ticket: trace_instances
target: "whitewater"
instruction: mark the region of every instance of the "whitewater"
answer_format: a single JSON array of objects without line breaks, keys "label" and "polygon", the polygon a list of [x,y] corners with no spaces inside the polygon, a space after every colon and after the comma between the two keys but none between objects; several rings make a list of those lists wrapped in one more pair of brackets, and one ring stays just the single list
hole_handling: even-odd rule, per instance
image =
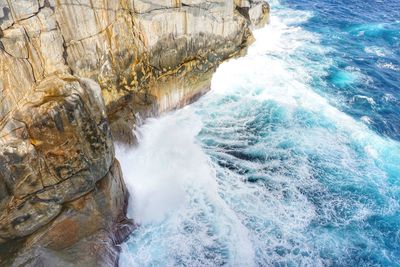
[{"label": "whitewater", "polygon": [[[121,163],[125,180],[132,197],[129,203],[128,214],[139,226],[121,247],[120,266],[400,266],[400,142],[377,131],[371,126],[372,114],[353,116],[343,108],[343,98],[333,97],[327,89],[333,83],[338,88],[356,87],[357,83],[372,83],[371,78],[359,68],[349,66],[341,69],[332,76],[330,72],[336,61],[330,55],[338,49],[325,43],[322,35],[303,26],[316,16],[313,11],[295,8],[272,0],[271,24],[255,32],[256,41],[249,49],[247,56],[221,64],[213,78],[211,91],[194,104],[160,117],[146,120],[136,131],[139,145],[133,149],[117,146],[117,158]],[[368,95],[353,93],[351,100],[372,106],[379,101]],[[369,46],[361,51],[381,58],[387,52],[382,47]],[[348,34],[365,32],[369,29],[365,28],[350,28]]]}]

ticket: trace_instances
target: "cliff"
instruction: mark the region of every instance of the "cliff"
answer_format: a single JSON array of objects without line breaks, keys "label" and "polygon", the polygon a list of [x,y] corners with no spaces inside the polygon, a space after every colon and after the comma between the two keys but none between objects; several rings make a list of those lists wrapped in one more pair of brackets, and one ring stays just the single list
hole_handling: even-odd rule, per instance
[{"label": "cliff", "polygon": [[132,133],[137,113],[146,118],[183,106],[209,90],[211,76],[219,64],[225,60],[242,54],[252,40],[251,29],[268,21],[269,6],[261,0],[52,0],[0,0],[0,259],[3,265],[24,265],[66,266],[70,264],[85,266],[115,264],[118,252],[113,249],[133,227],[131,222],[124,217],[128,195],[118,163],[114,156],[113,141],[132,143],[136,140]]}]

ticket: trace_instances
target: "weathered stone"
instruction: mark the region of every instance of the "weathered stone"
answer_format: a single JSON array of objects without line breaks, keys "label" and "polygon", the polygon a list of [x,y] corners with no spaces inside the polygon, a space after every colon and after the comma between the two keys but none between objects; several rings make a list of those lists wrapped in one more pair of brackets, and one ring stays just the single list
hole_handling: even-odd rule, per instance
[{"label": "weathered stone", "polygon": [[7,0],[0,0],[0,30],[3,30],[11,26],[14,22],[14,21],[11,14],[11,10],[8,4]]},{"label": "weathered stone", "polygon": [[270,7],[269,7],[268,3],[267,3],[263,1],[253,1],[249,9],[249,17],[252,24],[253,25],[257,28],[264,26],[269,20]]},{"label": "weathered stone", "polygon": [[39,5],[38,0],[19,0],[17,1],[10,1],[10,8],[13,15],[16,21],[19,21],[30,17],[35,15],[39,10]]},{"label": "weathered stone", "polygon": [[12,265],[15,266],[85,266],[112,266],[116,263],[118,256],[118,249],[116,245],[120,244],[127,236],[134,226],[125,216],[128,193],[123,180],[118,161],[115,161],[107,175],[96,184],[95,190],[76,200],[65,204],[62,212],[58,217],[35,234],[27,239],[24,244],[24,249],[17,256]]},{"label": "weathered stone", "polygon": [[0,0],[0,245],[0,261],[6,254],[10,261],[18,251],[17,264],[55,266],[79,263],[85,266],[97,263],[104,264],[106,258],[115,260],[114,254],[98,246],[98,238],[114,244],[109,232],[115,232],[123,217],[127,194],[114,155],[113,140],[134,144],[133,127],[140,123],[137,118],[144,118],[188,104],[209,90],[212,75],[220,63],[227,59],[242,55],[252,40],[251,28],[263,25],[268,19],[269,5],[260,0],[58,0]]},{"label": "weathered stone", "polygon": [[0,151],[0,176],[13,196],[4,208],[0,218],[0,238],[9,239],[26,236],[50,221],[60,212],[62,203],[75,199],[92,190],[96,182],[106,175],[113,160],[114,154],[110,131],[99,86],[93,81],[66,76],[62,79],[55,77],[46,78],[35,88],[30,100],[21,105],[20,109],[14,112],[2,131]]}]

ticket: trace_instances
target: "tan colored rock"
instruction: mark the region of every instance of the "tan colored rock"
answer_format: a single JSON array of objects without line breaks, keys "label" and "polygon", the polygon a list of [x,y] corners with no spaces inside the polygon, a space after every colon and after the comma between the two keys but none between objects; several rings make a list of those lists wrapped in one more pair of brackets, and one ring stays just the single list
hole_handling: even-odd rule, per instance
[{"label": "tan colored rock", "polygon": [[[109,232],[120,224],[127,195],[114,155],[113,140],[134,143],[132,128],[136,126],[138,116],[147,117],[188,104],[209,90],[211,76],[222,61],[243,54],[252,40],[251,28],[263,25],[268,21],[269,5],[261,0],[38,0],[0,0],[0,260],[18,254],[18,262],[22,264],[34,254],[39,259],[28,264],[49,266],[74,264],[73,259],[85,266],[115,257],[96,244],[99,238],[113,245]],[[103,254],[102,260],[96,260],[96,253]],[[38,247],[34,251],[28,247]]]},{"label": "tan colored rock", "polygon": [[35,87],[29,99],[10,115],[2,130],[2,137],[0,141],[0,167],[2,171],[0,175],[12,196],[7,196],[0,219],[0,238],[9,239],[29,235],[54,218],[61,210],[61,204],[75,199],[92,190],[96,182],[106,175],[113,160],[114,151],[104,105],[99,86],[93,81],[66,76],[62,79],[53,76],[45,79]]},{"label": "tan colored rock", "polygon": [[14,22],[11,12],[11,10],[8,4],[7,0],[0,0],[0,30],[3,30],[11,26]]},{"label": "tan colored rock", "polygon": [[264,26],[269,20],[270,7],[269,6],[266,2],[262,1],[255,1],[253,0],[248,11],[250,20],[253,26],[254,24],[256,28],[258,28]]},{"label": "tan colored rock", "polygon": [[76,200],[65,204],[62,212],[58,217],[35,234],[27,239],[24,244],[25,247],[12,263],[13,266],[19,266],[27,264],[30,266],[97,266],[101,265],[108,266],[112,266],[116,263],[118,256],[117,249],[115,245],[120,243],[132,229],[133,224],[125,218],[126,208],[128,193],[123,181],[122,175],[118,161],[115,161],[112,166],[108,174],[96,184],[96,190],[91,192]]}]

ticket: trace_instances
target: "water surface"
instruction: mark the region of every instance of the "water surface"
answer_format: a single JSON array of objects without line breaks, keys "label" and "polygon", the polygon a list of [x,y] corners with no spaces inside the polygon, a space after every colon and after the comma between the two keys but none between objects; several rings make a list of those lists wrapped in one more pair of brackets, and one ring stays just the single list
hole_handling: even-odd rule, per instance
[{"label": "water surface", "polygon": [[120,147],[116,153],[122,164],[124,176],[134,198],[130,200],[129,215],[141,225],[123,245],[120,261],[121,266],[400,266],[400,30],[400,1],[331,1],[327,0],[309,1],[271,1],[272,10],[271,24],[255,33],[256,43],[251,47],[247,56],[222,64],[213,78],[212,91],[195,104],[157,119],[149,119],[138,131],[140,143],[137,149],[128,151]]}]

